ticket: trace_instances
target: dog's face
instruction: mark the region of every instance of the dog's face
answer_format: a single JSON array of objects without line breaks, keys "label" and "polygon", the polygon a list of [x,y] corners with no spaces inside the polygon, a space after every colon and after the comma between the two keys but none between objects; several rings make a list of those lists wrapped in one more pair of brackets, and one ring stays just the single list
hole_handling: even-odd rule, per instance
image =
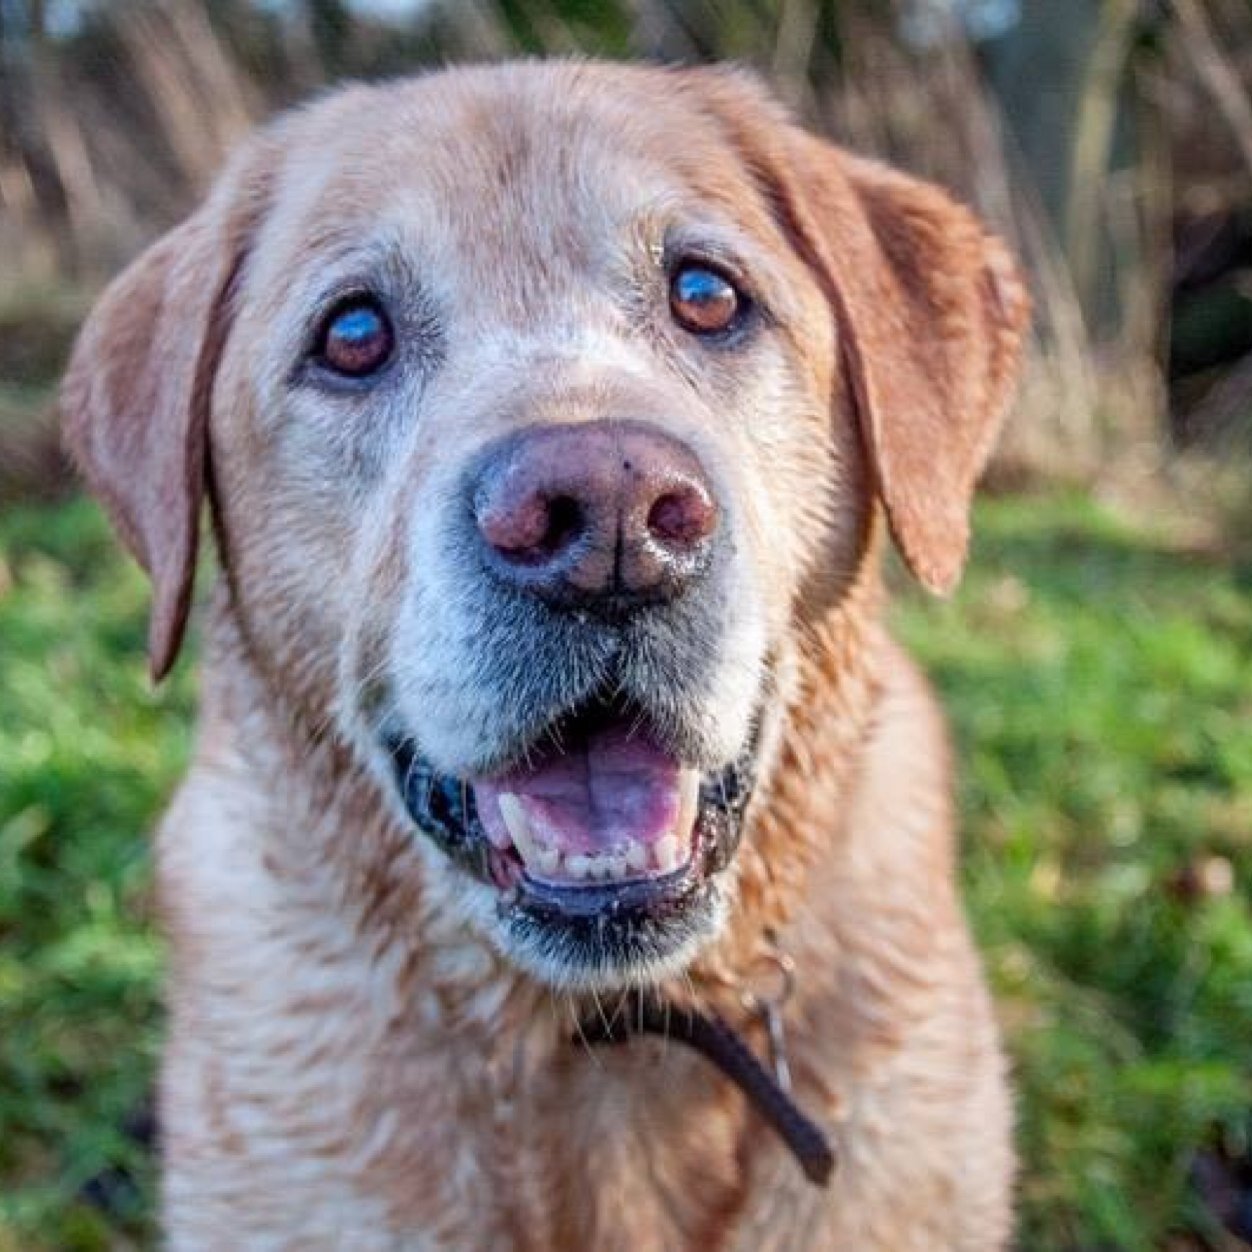
[{"label": "dog's face", "polygon": [[[355,92],[302,121],[351,140],[318,157],[319,179],[280,166],[269,212],[237,281],[235,318],[218,374],[211,443],[226,549],[250,639],[286,675],[319,665],[306,699],[315,711],[332,689],[339,728],[380,761],[410,818],[457,868],[445,884],[517,960],[557,981],[610,980],[674,965],[713,930],[775,693],[770,680],[800,581],[820,568],[854,569],[867,500],[852,426],[830,421],[834,332],[827,303],[713,124],[675,103],[662,112],[638,90],[604,92],[584,79],[555,94],[531,74],[426,80],[405,92]],[[363,145],[381,110],[390,124]],[[684,126],[688,157],[671,149]]]},{"label": "dog's face", "polygon": [[125,275],[84,333],[65,392],[72,443],[157,583],[153,662],[168,665],[182,626],[206,449],[220,546],[242,632],[265,681],[308,733],[330,726],[373,770],[386,801],[414,828],[439,888],[523,968],[557,985],[613,987],[680,969],[716,931],[731,904],[734,854],[755,786],[767,778],[807,619],[836,605],[865,562],[876,494],[912,566],[933,586],[950,584],[963,556],[965,509],[1008,385],[1023,303],[1008,261],[967,215],[931,189],[843,157],[790,127],[752,85],[723,75],[583,66],[529,66],[455,72],[333,97],[283,122],[244,153],[205,209]]}]

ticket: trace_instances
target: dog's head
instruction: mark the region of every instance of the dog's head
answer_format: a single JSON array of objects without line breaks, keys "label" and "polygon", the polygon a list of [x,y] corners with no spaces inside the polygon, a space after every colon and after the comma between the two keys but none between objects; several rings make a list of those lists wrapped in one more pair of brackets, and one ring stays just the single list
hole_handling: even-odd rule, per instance
[{"label": "dog's head", "polygon": [[158,677],[173,662],[186,618],[203,490],[208,483],[233,609],[255,665],[298,725],[331,728],[358,752],[468,916],[522,967],[556,984],[611,986],[680,969],[720,926],[745,811],[768,768],[806,625],[846,597],[864,572],[880,507],[916,576],[937,591],[953,585],[965,556],[968,504],[1014,374],[1026,298],[1004,248],[940,191],[842,152],[796,129],[753,82],[735,73],[556,64],[455,70],[400,84],[350,89],[280,121],[243,150],[200,212],[150,250],[112,286],[85,327],[63,391],[69,445],[156,586],[150,650]]}]

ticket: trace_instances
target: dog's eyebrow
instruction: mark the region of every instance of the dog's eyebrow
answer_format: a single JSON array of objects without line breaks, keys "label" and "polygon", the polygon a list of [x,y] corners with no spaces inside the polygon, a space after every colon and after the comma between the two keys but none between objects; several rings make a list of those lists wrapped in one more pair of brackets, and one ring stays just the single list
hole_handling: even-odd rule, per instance
[{"label": "dog's eyebrow", "polygon": [[328,254],[317,252],[318,299],[333,299],[351,289],[351,284],[377,283],[407,291],[426,292],[428,267],[422,264],[418,242],[402,237],[398,231],[389,230],[372,236],[357,236],[342,241],[341,245]]}]

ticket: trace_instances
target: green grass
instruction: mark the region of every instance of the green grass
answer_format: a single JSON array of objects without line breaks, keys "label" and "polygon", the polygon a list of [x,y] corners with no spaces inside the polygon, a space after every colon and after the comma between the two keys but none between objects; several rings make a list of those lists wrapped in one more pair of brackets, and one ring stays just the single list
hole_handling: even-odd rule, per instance
[{"label": "green grass", "polygon": [[[961,750],[966,893],[1010,1035],[1020,1096],[1023,1249],[1156,1249],[1206,1220],[1186,1190],[1188,1156],[1219,1132],[1237,1146],[1246,1138],[1252,1101],[1252,669],[1252,572],[1196,558],[1074,496],[990,501],[980,509],[974,565],[958,598],[944,605],[906,591],[896,612],[900,630],[942,687]],[[142,663],[146,588],[86,503],[11,511],[0,522],[0,1251],[142,1246],[151,1240],[151,1169],[120,1129],[148,1092],[159,1026],[160,947],[153,936],[146,832],[186,758],[193,680],[185,663],[171,688],[150,692]],[[122,1167],[140,1180],[124,1215],[106,1217],[77,1197],[85,1180]],[[1234,890],[1183,891],[1188,874],[1231,866]]]},{"label": "green grass", "polygon": [[[65,506],[11,510],[0,522],[0,1251],[150,1244],[151,1170],[121,1128],[149,1092],[159,1020],[160,947],[153,934],[147,831],[187,756],[191,706],[188,670],[157,696],[148,687],[143,660],[147,589],[138,571],[122,558],[93,505],[78,501]],[[110,1168],[135,1171],[139,1193],[119,1196],[122,1218],[109,1221],[76,1197],[84,1183]]]},{"label": "green grass", "polygon": [[[926,663],[946,698],[961,750],[966,894],[1012,1039],[1020,1094],[1024,1248],[1162,1248],[1169,1232],[1203,1222],[1184,1185],[1190,1153],[1220,1126],[1238,1144],[1252,1106],[1252,913],[1252,574],[1174,551],[1164,536],[1145,535],[1081,499],[997,500],[981,510],[974,566],[957,600],[941,606],[910,597],[898,614],[902,634]],[[1235,891],[1206,895],[1179,890],[1189,871],[1218,856],[1233,867]]]}]

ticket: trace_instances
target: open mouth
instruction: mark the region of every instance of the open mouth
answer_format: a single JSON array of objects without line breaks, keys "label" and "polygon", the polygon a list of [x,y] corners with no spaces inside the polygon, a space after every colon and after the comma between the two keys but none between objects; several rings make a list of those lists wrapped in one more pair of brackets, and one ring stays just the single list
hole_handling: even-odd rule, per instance
[{"label": "open mouth", "polygon": [[406,738],[387,742],[403,799],[413,821],[465,870],[498,889],[498,911],[517,939],[542,946],[546,966],[644,965],[673,953],[711,922],[711,880],[733,857],[755,778],[756,734],[736,761],[712,773],[698,771],[671,752],[641,711],[595,698],[555,721],[501,772],[462,779],[437,773]]}]

